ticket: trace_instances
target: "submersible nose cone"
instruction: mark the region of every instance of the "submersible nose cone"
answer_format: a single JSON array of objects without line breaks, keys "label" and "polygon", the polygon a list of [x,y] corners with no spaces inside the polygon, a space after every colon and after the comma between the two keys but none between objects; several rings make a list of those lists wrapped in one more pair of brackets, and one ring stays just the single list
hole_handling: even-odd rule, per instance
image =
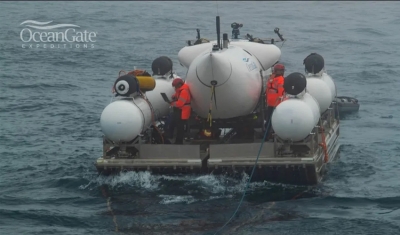
[{"label": "submersible nose cone", "polygon": [[232,66],[230,62],[228,57],[220,53],[211,53],[209,54],[203,55],[200,59],[199,63],[197,64],[196,71],[198,79],[205,85],[208,86],[214,85],[215,86],[219,86],[225,83],[230,77],[232,73]]}]

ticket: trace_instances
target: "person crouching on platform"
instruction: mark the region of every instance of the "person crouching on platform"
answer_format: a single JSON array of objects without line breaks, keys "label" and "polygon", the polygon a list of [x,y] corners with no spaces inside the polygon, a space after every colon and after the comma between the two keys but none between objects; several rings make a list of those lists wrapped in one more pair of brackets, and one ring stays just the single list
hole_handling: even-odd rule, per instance
[{"label": "person crouching on platform", "polygon": [[[282,100],[282,98],[284,94],[284,87],[283,89],[284,82],[284,76],[285,66],[282,64],[276,64],[273,68],[273,72],[269,78],[266,85],[266,102],[267,106],[266,113],[265,118],[266,116],[266,121],[265,128],[267,128],[268,123],[269,123],[272,116],[273,112],[276,107]],[[267,139],[271,139],[272,137],[271,133],[272,128],[272,124],[270,122],[267,135]]]},{"label": "person crouching on platform", "polygon": [[173,117],[173,121],[177,129],[177,134],[175,144],[183,144],[184,134],[184,128],[190,116],[191,112],[191,97],[188,85],[184,83],[184,82],[181,78],[177,78],[173,80],[172,85],[175,89],[175,93],[173,96],[176,100],[170,103],[174,110]]}]

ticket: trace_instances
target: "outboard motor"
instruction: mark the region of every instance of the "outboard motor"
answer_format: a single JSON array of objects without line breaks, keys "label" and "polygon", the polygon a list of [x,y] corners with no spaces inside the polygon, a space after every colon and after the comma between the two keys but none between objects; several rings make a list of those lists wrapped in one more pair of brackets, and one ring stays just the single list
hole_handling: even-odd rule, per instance
[{"label": "outboard motor", "polygon": [[171,59],[169,57],[165,56],[163,56],[156,58],[152,63],[152,67],[153,75],[159,75],[163,76],[170,72],[172,73],[173,63]]},{"label": "outboard motor", "polygon": [[238,35],[240,35],[240,33],[239,28],[243,27],[243,24],[237,23],[235,22],[231,24],[231,28],[233,29],[232,32],[232,39],[238,39]]},{"label": "outboard motor", "polygon": [[308,74],[317,74],[323,70],[324,66],[324,60],[322,56],[316,53],[312,53],[306,57],[303,62],[303,63],[305,66],[305,73]]}]

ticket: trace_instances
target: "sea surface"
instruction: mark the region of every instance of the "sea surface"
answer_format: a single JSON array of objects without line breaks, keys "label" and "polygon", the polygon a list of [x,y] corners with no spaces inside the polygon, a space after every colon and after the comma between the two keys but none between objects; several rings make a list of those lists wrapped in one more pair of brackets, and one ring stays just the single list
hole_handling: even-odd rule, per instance
[{"label": "sea surface", "polygon": [[[398,56],[400,49],[400,4],[396,2],[229,2],[181,2],[91,2],[0,2],[0,227],[0,235],[47,234],[214,234],[230,217],[239,203],[247,178],[235,180],[220,176],[194,176],[178,177],[154,176],[148,173],[126,173],[112,177],[98,176],[93,162],[102,154],[102,135],[99,123],[101,112],[110,101],[112,85],[121,70],[131,70],[134,66],[150,70],[152,61],[159,56],[165,55],[171,58],[178,74],[184,75],[186,70],[178,64],[177,54],[188,39],[195,39],[197,27],[201,30],[201,37],[216,39],[215,16],[220,14],[222,32],[231,33],[230,24],[236,21],[244,24],[240,34],[249,33],[257,37],[276,37],[273,31],[276,26],[287,40],[282,48],[282,62],[287,66],[286,74],[303,71],[303,59],[313,51],[323,55],[328,72],[335,80],[339,95],[348,95],[359,99],[361,106],[358,113],[342,116],[339,160],[329,165],[329,173],[321,184],[311,188],[266,182],[251,184],[247,195],[237,215],[225,229],[223,234],[269,234],[284,235],[319,234],[333,235],[400,234],[400,94],[400,60]],[[78,30],[96,33],[95,42],[76,48],[76,43],[69,44],[64,48],[50,48],[52,43],[23,43],[19,35],[28,23],[21,25],[26,20],[79,25]]]}]

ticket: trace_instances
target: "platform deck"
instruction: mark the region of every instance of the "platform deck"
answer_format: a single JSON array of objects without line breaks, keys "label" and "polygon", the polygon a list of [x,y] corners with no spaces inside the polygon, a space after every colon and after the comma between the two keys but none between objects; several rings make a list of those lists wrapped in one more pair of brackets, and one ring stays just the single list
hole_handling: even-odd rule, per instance
[{"label": "platform deck", "polygon": [[[136,144],[130,147],[137,149],[136,155],[125,157],[113,157],[118,150],[114,151],[114,155],[106,155],[96,160],[95,164],[98,171],[107,174],[123,171],[150,171],[154,173],[171,174],[191,173],[198,174],[235,174],[239,172],[245,172],[249,175],[252,170],[260,150],[262,139],[256,138],[248,143],[223,143],[211,140],[205,141],[194,140],[185,142],[183,145],[167,144]],[[282,147],[287,145],[280,142],[275,138],[274,142],[264,142],[257,162],[255,174],[253,180],[267,180],[285,183],[300,184],[317,184],[321,179],[326,166],[325,153],[320,144],[322,140],[322,135],[318,133],[319,129],[316,126],[315,129],[304,143],[294,143],[290,144],[290,150],[297,149],[295,154],[290,154],[282,153]],[[339,122],[332,115],[330,121],[325,120],[323,124],[327,150],[329,156],[329,161],[333,161],[339,148],[338,140],[339,132]]]}]

